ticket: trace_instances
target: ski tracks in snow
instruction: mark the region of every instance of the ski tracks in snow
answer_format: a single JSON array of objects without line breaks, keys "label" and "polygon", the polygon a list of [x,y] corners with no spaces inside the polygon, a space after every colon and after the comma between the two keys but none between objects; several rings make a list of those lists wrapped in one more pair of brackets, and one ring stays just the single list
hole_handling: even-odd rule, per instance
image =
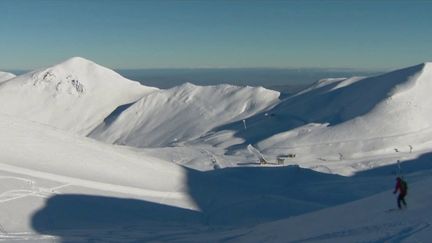
[{"label": "ski tracks in snow", "polygon": [[297,240],[291,241],[296,243],[309,242],[349,242],[359,237],[358,240],[372,242],[411,242],[409,238],[415,234],[430,227],[430,223],[422,223],[412,224],[408,222],[403,223],[399,222],[390,223],[373,225],[364,225],[357,228],[353,228],[345,229],[338,231],[327,233],[313,237]]},{"label": "ski tracks in snow", "polygon": [[[76,186],[108,192],[112,192],[133,195],[139,197],[144,197],[149,201],[153,201],[158,202],[162,199],[184,199],[188,197],[183,191],[159,191],[124,185],[110,184],[112,183],[95,181],[67,176],[60,175],[42,171],[38,171],[2,163],[0,163],[0,171],[3,171],[23,175],[27,175],[31,177],[39,178],[61,183],[61,185],[52,188],[34,187],[36,189],[25,189],[12,198],[16,199],[31,195],[46,197],[56,192],[56,190],[69,186]],[[0,200],[4,202],[13,199],[8,199],[7,197],[14,193],[10,189],[9,193],[4,194],[2,199],[0,196]],[[27,182],[34,185],[35,182],[25,178],[17,177],[20,180],[27,180]]]},{"label": "ski tracks in snow", "polygon": [[57,238],[59,237],[49,235],[45,235],[35,234],[31,232],[8,233],[7,233],[3,232],[4,233],[0,233],[0,241],[5,242],[29,242],[33,243],[40,242],[58,242],[61,240]]},{"label": "ski tracks in snow", "polygon": [[66,187],[71,184],[63,184],[59,186],[51,187],[47,187],[35,186],[37,185],[36,181],[21,177],[15,176],[0,176],[0,184],[2,180],[12,180],[21,181],[27,184],[28,189],[18,189],[6,190],[0,194],[0,203],[3,203],[11,201],[29,196],[34,196],[43,198],[47,198],[55,194],[61,194],[56,190]]}]

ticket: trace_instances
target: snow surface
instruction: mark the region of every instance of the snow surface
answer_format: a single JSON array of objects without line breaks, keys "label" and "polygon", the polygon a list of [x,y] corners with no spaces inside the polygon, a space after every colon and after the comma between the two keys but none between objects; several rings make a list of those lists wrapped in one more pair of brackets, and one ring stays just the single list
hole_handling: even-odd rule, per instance
[{"label": "snow surface", "polygon": [[[334,78],[321,80],[304,91],[281,100],[278,92],[261,88],[221,85],[204,87],[187,84],[167,90],[146,87],[124,78],[112,71],[82,58],[73,58],[57,65],[5,80],[0,83],[0,207],[0,240],[25,242],[239,242],[429,242],[432,215],[428,209],[431,194],[428,189],[432,186],[431,103],[428,92],[432,87],[432,64],[426,63],[373,77]],[[408,210],[393,210],[397,204],[391,192],[397,174],[403,174],[409,183]],[[259,165],[259,156],[269,161],[266,165]],[[252,154],[247,148],[257,148]]]}]

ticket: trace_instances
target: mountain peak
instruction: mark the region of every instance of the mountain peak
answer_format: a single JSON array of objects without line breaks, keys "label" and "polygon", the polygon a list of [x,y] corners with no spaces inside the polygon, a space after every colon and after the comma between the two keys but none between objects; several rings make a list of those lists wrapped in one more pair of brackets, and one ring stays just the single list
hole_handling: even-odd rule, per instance
[{"label": "mountain peak", "polygon": [[18,76],[0,85],[0,110],[6,114],[20,117],[70,131],[75,131],[81,134],[87,134],[103,121],[106,117],[118,107],[125,104],[129,104],[136,101],[146,94],[158,89],[143,86],[137,82],[127,79],[114,71],[81,57],[73,57],[55,65]]},{"label": "mountain peak", "polygon": [[97,64],[92,61],[88,59],[82,57],[76,56],[74,57],[72,57],[67,59],[60,63],[61,64]]},{"label": "mountain peak", "polygon": [[122,86],[130,86],[144,88],[137,82],[125,78],[114,71],[82,57],[72,57],[62,62],[47,68],[33,72],[32,75],[32,81],[34,86],[41,86],[59,91],[65,91],[70,94],[74,93],[78,94],[82,94],[83,92],[98,89],[104,86],[104,89],[112,88]]},{"label": "mountain peak", "polygon": [[112,70],[103,66],[100,65],[90,60],[86,59],[82,57],[72,57],[63,61],[47,69],[62,69],[75,72],[85,71],[88,72],[93,72],[98,71],[96,72],[113,73],[119,75]]}]

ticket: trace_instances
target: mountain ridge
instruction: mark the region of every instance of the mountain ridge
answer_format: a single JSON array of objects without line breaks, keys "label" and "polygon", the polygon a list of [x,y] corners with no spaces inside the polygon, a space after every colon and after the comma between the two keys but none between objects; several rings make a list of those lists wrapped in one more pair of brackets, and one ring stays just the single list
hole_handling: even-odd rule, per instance
[{"label": "mountain ridge", "polygon": [[91,137],[110,143],[116,143],[138,147],[163,147],[186,142],[202,136],[211,130],[226,123],[241,120],[268,109],[279,101],[279,92],[268,90],[261,87],[242,87],[230,85],[200,86],[187,83],[167,90],[161,90],[145,96],[122,112],[109,126],[101,127],[91,133]]}]

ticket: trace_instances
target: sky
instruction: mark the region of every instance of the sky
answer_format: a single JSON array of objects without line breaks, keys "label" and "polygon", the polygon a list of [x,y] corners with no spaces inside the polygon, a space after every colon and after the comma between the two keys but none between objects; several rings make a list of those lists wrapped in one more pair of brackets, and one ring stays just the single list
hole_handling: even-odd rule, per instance
[{"label": "sky", "polygon": [[413,65],[432,60],[432,32],[429,27],[432,22],[432,1],[353,1],[315,1],[311,0],[285,1],[264,1],[246,0],[218,1],[204,0],[200,1],[100,0],[0,0],[0,70],[23,69],[33,69],[55,64],[73,56],[80,56],[114,69],[169,68],[254,68],[258,67],[283,68],[333,68],[392,69]]}]

